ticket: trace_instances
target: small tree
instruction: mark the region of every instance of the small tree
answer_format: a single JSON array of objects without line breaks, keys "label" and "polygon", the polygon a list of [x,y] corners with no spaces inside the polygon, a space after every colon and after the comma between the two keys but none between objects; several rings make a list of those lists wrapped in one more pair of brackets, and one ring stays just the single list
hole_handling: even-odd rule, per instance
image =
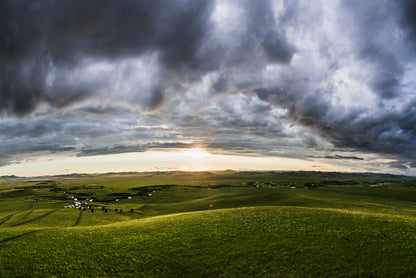
[{"label": "small tree", "polygon": [[311,183],[307,183],[303,185],[309,189],[314,188],[317,186]]}]

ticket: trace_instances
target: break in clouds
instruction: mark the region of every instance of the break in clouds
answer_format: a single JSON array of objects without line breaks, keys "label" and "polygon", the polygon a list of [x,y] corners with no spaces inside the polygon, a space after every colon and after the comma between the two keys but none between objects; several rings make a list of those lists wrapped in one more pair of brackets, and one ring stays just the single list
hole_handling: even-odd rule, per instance
[{"label": "break in clouds", "polygon": [[343,163],[352,169],[414,173],[416,165],[416,5],[414,1],[294,1],[207,0],[113,1],[98,0],[84,1],[6,1],[0,1],[0,139],[0,166],[16,163],[41,153],[58,153],[81,156],[165,149],[184,149],[195,146],[203,146],[213,153],[226,154],[292,157],[311,160],[326,160],[330,163]]}]

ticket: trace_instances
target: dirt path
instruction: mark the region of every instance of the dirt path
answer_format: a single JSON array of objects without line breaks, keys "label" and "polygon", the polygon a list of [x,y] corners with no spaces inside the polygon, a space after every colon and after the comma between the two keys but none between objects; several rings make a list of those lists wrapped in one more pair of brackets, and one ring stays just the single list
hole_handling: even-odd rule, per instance
[{"label": "dirt path", "polygon": [[84,211],[81,210],[78,217],[76,221],[72,226],[77,226],[79,223],[82,217],[82,212]]},{"label": "dirt path", "polygon": [[48,212],[35,218],[24,221],[11,225],[10,227],[14,227],[29,223],[43,218],[49,215],[58,210],[59,209],[55,209],[53,210]]},{"label": "dirt path", "polygon": [[39,231],[40,230],[35,230],[33,231],[27,232],[22,234],[11,237],[5,239],[0,241],[0,245],[5,243],[19,238],[26,235],[34,233]]},{"label": "dirt path", "polygon": [[0,225],[1,225],[11,218],[13,215],[17,214],[17,212],[16,212],[14,213],[13,213],[4,217],[5,218],[0,219]]}]

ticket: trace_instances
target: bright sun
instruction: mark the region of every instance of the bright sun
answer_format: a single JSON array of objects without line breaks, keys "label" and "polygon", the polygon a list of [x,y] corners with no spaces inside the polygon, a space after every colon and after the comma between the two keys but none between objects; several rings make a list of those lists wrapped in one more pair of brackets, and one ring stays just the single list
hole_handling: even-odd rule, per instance
[{"label": "bright sun", "polygon": [[195,159],[199,159],[209,154],[202,149],[200,148],[191,148],[185,152],[188,155]]},{"label": "bright sun", "polygon": [[185,167],[184,170],[189,171],[203,171],[208,170],[206,164],[209,153],[208,153],[203,149],[197,147],[195,148],[191,148],[183,152],[183,154],[187,157],[187,161],[189,164],[189,166]]}]

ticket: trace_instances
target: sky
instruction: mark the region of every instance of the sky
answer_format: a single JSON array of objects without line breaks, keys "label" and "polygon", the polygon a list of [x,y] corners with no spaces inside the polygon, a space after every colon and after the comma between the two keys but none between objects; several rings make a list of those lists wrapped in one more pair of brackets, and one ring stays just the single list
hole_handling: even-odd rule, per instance
[{"label": "sky", "polygon": [[2,0],[0,8],[0,175],[38,176],[55,174],[171,170],[295,170],[377,172],[416,175],[416,1],[352,0],[281,1],[267,0],[168,0],[146,1],[118,0],[60,1]]}]

